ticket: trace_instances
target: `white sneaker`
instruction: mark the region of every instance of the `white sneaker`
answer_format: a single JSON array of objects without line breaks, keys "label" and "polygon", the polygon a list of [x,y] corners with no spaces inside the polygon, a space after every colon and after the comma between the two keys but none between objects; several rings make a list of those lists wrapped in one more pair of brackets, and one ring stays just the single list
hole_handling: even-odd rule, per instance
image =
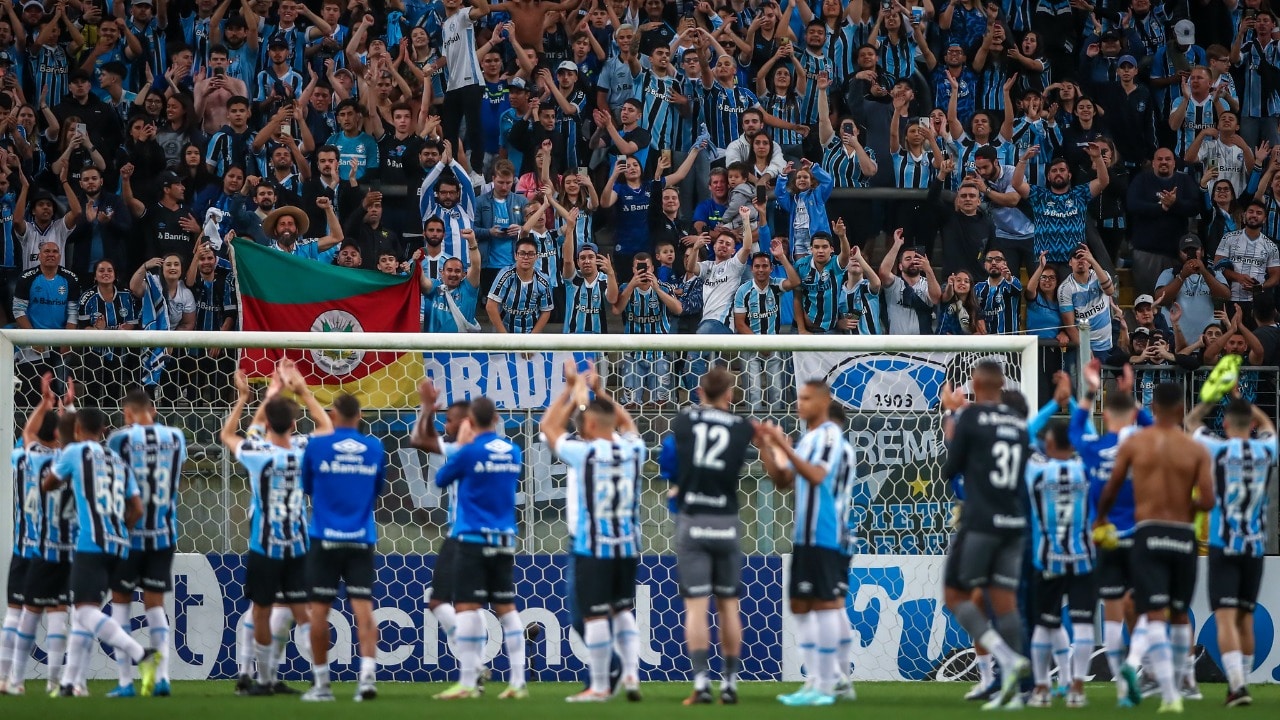
[{"label": "white sneaker", "polygon": [[335,699],[329,686],[313,686],[300,697],[303,702],[333,702]]},{"label": "white sneaker", "polygon": [[367,681],[362,681],[359,683],[354,696],[354,702],[360,702],[377,699],[377,691],[375,683],[371,680]]}]

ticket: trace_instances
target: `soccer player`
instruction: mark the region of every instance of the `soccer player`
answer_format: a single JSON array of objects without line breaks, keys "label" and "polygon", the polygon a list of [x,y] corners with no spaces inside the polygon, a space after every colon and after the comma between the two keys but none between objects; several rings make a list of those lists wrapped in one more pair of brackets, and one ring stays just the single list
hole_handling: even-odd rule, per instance
[{"label": "soccer player", "polygon": [[510,666],[509,687],[498,696],[502,699],[527,699],[524,626],[515,608],[514,563],[516,494],[522,468],[522,450],[496,434],[499,419],[493,401],[483,396],[471,401],[468,420],[459,430],[458,447],[435,476],[439,487],[457,486],[450,537],[455,540],[453,588],[456,612],[457,652],[460,669],[459,682],[434,698],[447,700],[479,698],[477,683],[488,633],[479,611],[482,604],[489,603],[499,618]]},{"label": "soccer player", "polygon": [[[1119,445],[1140,427],[1151,424],[1150,414],[1136,405],[1132,391],[1134,376],[1131,366],[1126,365],[1114,391],[1107,394],[1103,406],[1103,431],[1100,435],[1092,427],[1092,409],[1101,385],[1101,362],[1096,359],[1085,367],[1084,375],[1088,388],[1083,403],[1072,412],[1069,429],[1069,440],[1080,455],[1090,476],[1090,505],[1095,508],[1102,489],[1110,479]],[[1132,610],[1132,577],[1130,556],[1133,545],[1134,519],[1133,484],[1126,482],[1119,489],[1111,509],[1105,517],[1107,523],[1115,528],[1115,540],[1098,546],[1095,579],[1098,595],[1103,604],[1103,642],[1109,667],[1117,686],[1118,698],[1122,706],[1128,703],[1126,685],[1119,672],[1125,655],[1124,632],[1126,617]],[[1145,624],[1140,628],[1135,618],[1129,618],[1132,634],[1145,633]]]},{"label": "soccer player", "polygon": [[130,552],[129,528],[144,514],[138,487],[128,468],[117,454],[102,444],[107,422],[106,414],[95,408],[82,408],[75,413],[74,442],[66,446],[43,481],[44,488],[49,491],[63,484],[69,485],[75,497],[78,528],[70,574],[70,593],[75,603],[67,665],[60,691],[62,697],[87,696],[85,678],[95,638],[126,654],[138,666],[141,679],[140,695],[151,696],[160,652],[154,649],[145,649],[115,620],[101,611],[101,603],[108,590],[110,578]]},{"label": "soccer player", "polygon": [[763,426],[761,434],[768,449],[760,453],[767,473],[780,488],[796,487],[793,559],[790,584],[791,611],[799,628],[799,641],[809,676],[801,690],[777,698],[788,706],[814,706],[834,704],[836,688],[845,678],[837,663],[837,651],[842,634],[839,624],[848,622],[844,610],[848,584],[848,515],[851,505],[850,474],[846,472],[843,431],[828,418],[832,400],[830,388],[821,380],[809,380],[800,387],[797,398],[797,414],[808,430],[794,449],[788,436],[776,425]]},{"label": "soccer player", "polygon": [[378,537],[374,516],[375,504],[386,483],[386,453],[380,440],[359,431],[361,408],[358,399],[345,393],[335,396],[329,413],[335,430],[329,435],[314,435],[303,453],[302,489],[311,499],[311,516],[307,531],[312,544],[307,556],[306,569],[311,596],[311,643],[314,686],[301,697],[305,701],[332,701],[328,665],[329,631],[328,613],[337,594],[338,582],[342,581],[356,620],[360,652],[359,682],[354,698],[358,702],[376,698],[375,676],[378,629],[373,613],[374,552]]},{"label": "soccer player", "polygon": [[[42,488],[43,477],[61,448],[59,433],[60,415],[53,412],[59,402],[52,390],[53,374],[47,373],[42,378],[41,402],[28,419],[22,434],[23,449],[14,451],[14,496],[22,500],[16,516],[15,561],[21,558],[18,570],[26,573],[11,580],[10,591],[21,604],[21,613],[13,625],[13,645],[0,648],[0,690],[10,695],[24,695],[26,666],[31,657],[40,616],[46,616],[49,675],[46,691],[57,696],[67,641],[70,557],[75,534],[73,496],[69,489],[61,486],[45,492]],[[63,406],[73,410],[74,384],[69,382]]]},{"label": "soccer player", "polygon": [[282,360],[275,368],[265,399],[254,415],[249,437],[243,438],[238,435],[240,419],[251,395],[246,377],[238,372],[234,380],[238,396],[221,428],[220,439],[248,471],[252,497],[250,512],[250,550],[246,565],[246,594],[252,603],[257,683],[242,676],[236,688],[247,695],[277,695],[275,669],[278,652],[272,630],[272,608],[278,601],[293,606],[295,618],[305,618],[305,558],[308,544],[305,530],[301,466],[308,436],[295,433],[299,404],[282,395],[286,389],[304,400],[318,436],[332,433],[332,422],[290,360]]},{"label": "soccer player", "polygon": [[[639,685],[639,631],[633,611],[639,554],[638,485],[647,450],[628,411],[606,396],[600,378],[591,366],[581,376],[570,361],[565,366],[565,386],[560,396],[544,415],[540,429],[558,457],[572,469],[572,487],[567,487],[572,509],[567,519],[574,540],[573,555],[576,601],[586,619],[584,640],[587,647],[592,687],[565,699],[571,702],[602,702],[608,700],[611,647],[616,644],[622,662],[622,681],[629,702],[641,701]],[[569,439],[567,426],[574,409],[581,410],[580,439]],[[595,392],[595,398],[586,402],[586,388]]]},{"label": "soccer player", "polygon": [[[440,455],[446,460],[456,452],[459,446],[456,439],[464,423],[468,422],[470,405],[469,401],[463,400],[452,403],[446,410],[443,436],[437,433],[434,421],[438,392],[430,380],[422,380],[418,387],[421,405],[419,415],[410,438],[410,445],[415,448]],[[438,552],[428,591],[428,611],[432,613],[445,634],[447,647],[455,659],[459,658],[456,634],[456,616],[454,587],[456,548],[457,542],[447,533]],[[455,492],[449,510],[449,526],[455,522],[457,508]],[[477,690],[483,694],[485,671],[483,666],[477,676]]]},{"label": "soccer player", "polygon": [[[1193,438],[1209,451],[1216,498],[1209,517],[1209,603],[1215,615],[1219,648],[1229,687],[1225,705],[1230,707],[1252,705],[1246,678],[1253,668],[1254,642],[1253,617],[1262,578],[1268,498],[1267,481],[1280,453],[1274,423],[1256,406],[1238,397],[1229,402],[1223,414],[1224,439],[1215,436],[1204,427],[1203,420],[1217,406],[1203,401],[1187,416],[1186,425]],[[1255,427],[1258,431],[1257,438],[1251,436]]]},{"label": "soccer player", "polygon": [[1181,384],[1163,383],[1156,386],[1152,395],[1153,425],[1132,434],[1119,448],[1111,476],[1098,498],[1096,528],[1105,528],[1105,519],[1130,472],[1135,498],[1135,527],[1130,561],[1133,572],[1133,595],[1136,612],[1147,617],[1146,633],[1133,633],[1127,660],[1119,671],[1127,684],[1127,700],[1136,705],[1142,700],[1136,669],[1149,649],[1153,671],[1160,685],[1162,697],[1161,712],[1182,712],[1182,700],[1179,685],[1191,636],[1188,610],[1196,581],[1196,539],[1193,518],[1196,510],[1210,510],[1214,504],[1211,463],[1207,451],[1183,432],[1184,396]]},{"label": "soccer player", "polygon": [[721,703],[734,705],[738,700],[736,678],[741,659],[742,623],[739,602],[743,557],[741,549],[738,486],[754,431],[749,421],[730,412],[735,382],[732,372],[717,366],[700,379],[701,406],[682,411],[672,424],[678,470],[675,479],[677,493],[676,552],[681,594],[685,605],[685,635],[694,676],[693,694],[683,702],[687,705],[712,703],[708,663],[710,640],[708,613],[710,596],[715,595],[724,659],[724,671],[720,691]]},{"label": "soccer player", "polygon": [[[110,435],[106,443],[128,466],[141,492],[143,515],[130,530],[131,549],[129,555],[117,568],[112,580],[111,618],[123,627],[130,627],[133,592],[140,588],[152,645],[160,652],[154,696],[170,695],[169,660],[169,623],[164,606],[165,594],[172,591],[172,566],[177,536],[177,505],[179,480],[186,457],[186,440],[181,430],[156,423],[156,411],[151,398],[140,388],[129,392],[122,403],[126,426]],[[107,697],[132,697],[134,693],[131,661],[123,653],[117,652],[118,685]]]},{"label": "soccer player", "polygon": [[[1004,377],[1000,363],[988,360],[975,365],[970,383],[975,403],[967,408],[963,391],[945,388],[941,403],[947,412],[944,427],[949,455],[941,477],[965,477],[965,493],[959,524],[944,570],[944,599],[948,608],[974,641],[995,656],[1002,673],[1001,693],[983,707],[1020,707],[1022,702],[1016,691],[1030,668],[1022,653],[1023,631],[1017,603],[1027,522],[1027,510],[1023,486],[1029,442],[1025,417],[1001,402]],[[972,599],[974,589],[982,589],[995,614],[995,627]]]},{"label": "soccer player", "polygon": [[[1037,610],[1031,648],[1035,687],[1028,703],[1031,707],[1050,707],[1049,668],[1051,656],[1058,655],[1059,683],[1069,687],[1066,702],[1068,707],[1083,707],[1087,702],[1083,686],[1094,646],[1093,615],[1097,600],[1092,574],[1093,550],[1090,534],[1089,484],[1084,464],[1070,443],[1068,424],[1064,421],[1051,421],[1046,428],[1041,454],[1034,455],[1027,464],[1027,482],[1031,496],[1031,535],[1033,563],[1037,572],[1036,585]],[[1064,595],[1068,598],[1075,652],[1073,661],[1067,663],[1066,652],[1056,653],[1056,648],[1068,648],[1061,618]]]}]

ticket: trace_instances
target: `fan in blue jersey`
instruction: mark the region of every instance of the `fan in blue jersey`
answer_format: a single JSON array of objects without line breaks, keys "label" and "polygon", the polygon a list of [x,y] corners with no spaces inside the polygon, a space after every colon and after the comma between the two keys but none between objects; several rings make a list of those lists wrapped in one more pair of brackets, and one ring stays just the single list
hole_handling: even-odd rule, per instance
[{"label": "fan in blue jersey", "polygon": [[1023,155],[1015,169],[1012,187],[1022,199],[1029,201],[1035,225],[1035,240],[1032,253],[1046,252],[1048,262],[1058,263],[1067,262],[1079,246],[1086,242],[1085,228],[1089,205],[1109,184],[1108,167],[1101,155],[1102,143],[1090,143],[1085,150],[1091,159],[1095,177],[1087,183],[1072,185],[1070,164],[1061,157],[1051,160],[1046,169],[1046,182],[1044,186],[1032,184],[1026,176],[1026,161],[1035,158],[1041,151],[1040,145],[1033,146]]},{"label": "fan in blue jersey", "polygon": [[608,331],[607,310],[611,310],[618,300],[618,280],[610,258],[599,253],[599,248],[591,242],[576,243],[576,231],[579,209],[573,208],[566,213],[567,217],[565,224],[566,233],[560,272],[564,288],[564,317],[563,332],[567,334],[600,334]]},{"label": "fan in blue jersey", "polygon": [[62,680],[61,697],[88,696],[84,681],[95,639],[103,642],[124,653],[138,666],[141,677],[141,694],[148,697],[153,689],[160,652],[140,646],[120,624],[100,610],[112,576],[130,551],[129,529],[143,514],[137,485],[130,470],[116,453],[102,445],[107,422],[106,414],[95,408],[84,408],[75,413],[75,441],[64,448],[44,481],[44,487],[49,490],[61,484],[69,485],[75,497],[78,527],[70,575],[70,593],[74,606],[66,672]]},{"label": "fan in blue jersey", "polygon": [[[585,635],[592,686],[566,699],[571,702],[602,702],[609,699],[609,670],[611,649],[616,643],[622,664],[622,681],[629,701],[639,701],[639,632],[634,613],[636,576],[639,558],[639,531],[638,498],[640,475],[648,452],[628,411],[608,398],[599,377],[591,366],[581,376],[571,362],[565,366],[565,388],[543,417],[541,430],[559,458],[571,468],[572,486],[566,488],[574,508],[567,518],[573,542],[573,555],[576,602],[585,616]],[[570,439],[567,433],[568,420],[576,409],[582,410],[579,439]],[[595,398],[587,402],[588,388],[594,392]]]},{"label": "fan in blue jersey", "polygon": [[856,246],[851,249],[845,269],[845,280],[842,288],[843,298],[841,305],[842,318],[838,322],[840,327],[850,334],[867,335],[884,334],[886,329],[882,320],[880,291],[882,284],[878,273],[868,262],[864,253]]},{"label": "fan in blue jersey", "polygon": [[795,487],[794,545],[790,586],[791,610],[799,628],[798,639],[809,677],[799,691],[778,697],[779,701],[790,706],[830,705],[836,701],[836,688],[847,679],[837,663],[837,651],[843,633],[839,625],[849,622],[844,611],[848,587],[849,527],[848,516],[851,505],[851,489],[847,485],[852,476],[845,471],[844,432],[828,418],[832,399],[830,388],[820,380],[810,380],[800,386],[797,396],[797,415],[808,430],[794,449],[788,436],[776,425],[765,426],[761,432],[767,447],[760,450],[766,471],[780,488]]},{"label": "fan in blue jersey", "polygon": [[1135,497],[1133,545],[1130,558],[1133,580],[1133,602],[1136,612],[1147,619],[1145,632],[1133,632],[1127,659],[1119,670],[1126,683],[1126,700],[1135,705],[1143,699],[1135,667],[1149,665],[1159,683],[1162,700],[1160,712],[1182,712],[1180,689],[1188,667],[1185,661],[1192,639],[1189,610],[1197,575],[1197,542],[1193,521],[1196,510],[1209,510],[1214,506],[1212,471],[1208,452],[1183,432],[1186,393],[1180,383],[1161,383],[1152,392],[1153,425],[1135,432],[1120,445],[1110,477],[1099,495],[1094,529],[1102,528],[1122,485],[1131,481]]},{"label": "fan in blue jersey", "polygon": [[251,492],[249,553],[246,563],[245,591],[250,601],[255,645],[253,652],[257,667],[256,683],[243,673],[236,684],[239,694],[264,695],[292,692],[277,682],[275,669],[287,638],[287,629],[281,637],[275,637],[279,622],[272,623],[272,605],[288,602],[304,638],[310,635],[306,604],[305,561],[308,543],[304,522],[305,500],[301,480],[301,464],[309,436],[295,434],[299,405],[281,393],[287,389],[304,400],[318,436],[332,433],[331,420],[290,360],[281,360],[277,365],[263,401],[254,416],[248,438],[238,435],[241,417],[251,395],[246,377],[238,371],[234,379],[238,396],[221,429],[220,439],[248,472]]},{"label": "fan in blue jersey", "polygon": [[[1083,462],[1070,444],[1068,424],[1058,419],[1049,423],[1045,430],[1042,452],[1032,456],[1027,465],[1027,484],[1031,499],[1031,527],[1032,561],[1037,572],[1035,624],[1031,640],[1031,658],[1035,687],[1028,702],[1031,707],[1049,707],[1051,703],[1049,683],[1050,658],[1056,656],[1060,686],[1069,686],[1066,702],[1068,707],[1082,707],[1087,704],[1084,686],[1094,648],[1093,617],[1097,601],[1093,577],[1093,546],[1090,535],[1089,483]],[[1069,644],[1062,624],[1062,608],[1066,596],[1074,636]],[[1074,658],[1068,661],[1073,646]]]},{"label": "fan in blue jersey", "polygon": [[[1150,425],[1151,417],[1145,410],[1140,413],[1133,396],[1133,370],[1126,365],[1113,392],[1108,392],[1103,405],[1103,433],[1096,433],[1092,424],[1092,409],[1101,385],[1101,362],[1095,359],[1083,372],[1089,389],[1081,406],[1072,410],[1069,428],[1069,441],[1080,455],[1090,478],[1090,506],[1096,509],[1098,497],[1111,475],[1119,445],[1140,426]],[[1127,482],[1120,487],[1110,512],[1104,520],[1114,528],[1114,538],[1099,543],[1095,573],[1096,592],[1103,605],[1103,643],[1111,673],[1116,682],[1118,698],[1125,698],[1126,690],[1120,672],[1125,650],[1124,631],[1127,605],[1132,589],[1131,554],[1134,528],[1134,498],[1132,484]],[[1140,632],[1136,626],[1131,631]]]},{"label": "fan in blue jersey", "polygon": [[[470,402],[466,400],[455,401],[446,408],[442,435],[435,428],[435,413],[439,393],[429,380],[422,380],[418,386],[421,406],[408,443],[414,448],[438,455],[447,460],[459,447],[456,440],[463,424],[469,417]],[[445,636],[447,648],[458,659],[454,583],[456,572],[456,540],[446,534],[437,555],[428,590],[428,611],[432,613]],[[451,525],[456,514],[456,493],[453,493],[449,509],[449,522]],[[477,676],[477,688],[483,693],[484,669]],[[426,641],[435,644],[433,638]]]},{"label": "fan in blue jersey", "polygon": [[[13,468],[15,535],[8,584],[9,603],[0,650],[0,691],[12,695],[24,695],[26,667],[32,656],[36,631],[42,615],[47,619],[46,645],[48,668],[47,692],[57,696],[67,642],[70,560],[76,530],[74,497],[70,489],[64,486],[43,490],[43,481],[61,446],[58,430],[61,414],[53,412],[59,401],[51,390],[53,375],[46,372],[42,379],[41,403],[34,409],[23,430],[21,448],[13,452]],[[68,391],[62,402],[69,407],[74,399],[73,383],[68,383]]]},{"label": "fan in blue jersey", "polygon": [[[653,258],[645,251],[632,257],[632,277],[621,290],[612,311],[623,316],[623,331],[628,334],[671,334],[671,317],[679,315],[683,309],[682,301],[670,294],[656,278]],[[659,351],[650,350],[626,354],[622,362],[623,402],[629,406],[647,402],[664,403],[669,399],[672,382],[670,374],[671,360],[669,354]]]},{"label": "fan in blue jersey", "polygon": [[1202,422],[1217,407],[1216,403],[1201,403],[1187,416],[1186,424],[1194,439],[1209,451],[1216,501],[1209,515],[1209,601],[1215,617],[1221,662],[1227,676],[1229,688],[1225,704],[1230,707],[1253,704],[1247,685],[1247,677],[1254,667],[1254,614],[1262,581],[1263,558],[1267,536],[1268,496],[1267,484],[1280,454],[1275,425],[1264,411],[1237,396],[1229,402],[1223,414],[1224,439],[1210,433]]},{"label": "fan in blue jersey", "polygon": [[[458,448],[436,474],[435,483],[442,488],[452,487],[456,497],[449,537],[455,539],[454,597],[457,614],[457,653],[460,671],[458,683],[434,697],[445,700],[478,698],[477,683],[488,633],[479,608],[488,603],[498,617],[503,632],[503,643],[510,664],[509,685],[499,698],[520,699],[527,698],[525,629],[515,605],[514,562],[516,523],[516,494],[523,466],[521,449],[496,433],[499,421],[494,401],[482,396],[471,401],[468,421],[459,429]],[[517,257],[528,246],[517,243]]]},{"label": "fan in blue jersey", "polygon": [[[424,332],[454,333],[479,331],[479,326],[475,321],[475,310],[481,278],[482,263],[478,243],[472,230],[463,230],[462,234],[467,242],[469,262],[464,264],[459,258],[448,257],[443,259],[439,278],[430,278],[424,268],[428,258],[423,257],[424,271],[421,277],[422,296],[425,309]],[[429,224],[438,228],[440,224],[439,218],[432,218]],[[419,258],[420,251],[413,256]]]},{"label": "fan in blue jersey", "polygon": [[[124,628],[130,623],[134,591],[141,591],[152,646],[161,651],[154,692],[155,696],[168,696],[170,692],[168,652],[170,628],[164,605],[165,594],[172,591],[172,567],[177,537],[177,503],[182,466],[186,458],[186,440],[181,430],[156,423],[156,410],[150,397],[141,388],[129,392],[122,404],[126,426],[110,435],[106,445],[118,454],[131,471],[141,493],[143,516],[130,528],[131,552],[112,577],[112,618]],[[117,653],[119,687],[108,696],[133,696],[132,667],[127,657]]]},{"label": "fan in blue jersey", "polygon": [[311,645],[314,685],[301,699],[308,701],[331,701],[328,660],[330,629],[327,618],[337,594],[338,584],[342,582],[357,624],[360,658],[356,702],[376,699],[375,675],[378,628],[373,609],[374,555],[378,535],[373,511],[386,482],[386,454],[380,439],[360,432],[361,406],[354,396],[342,392],[333,399],[330,414],[335,429],[329,435],[314,434],[303,453],[302,490],[312,499],[308,535],[312,542],[307,558],[307,581],[310,588]]},{"label": "fan in blue jersey", "polygon": [[515,264],[501,271],[495,279],[486,301],[486,312],[496,331],[515,334],[535,334],[541,331],[549,321],[554,304],[552,286],[548,278],[535,268],[539,255],[539,244],[529,237],[523,237],[515,243]]},{"label": "fan in blue jersey", "polygon": [[975,284],[973,288],[988,334],[1014,334],[1019,332],[1019,319],[1023,288],[1018,278],[1014,276],[1010,268],[1004,250],[988,249],[983,259],[987,277],[986,281]]},{"label": "fan in blue jersey", "polygon": [[[780,319],[784,293],[800,285],[800,278],[787,257],[784,241],[780,238],[773,238],[770,254],[761,252],[751,255],[751,279],[740,286],[735,295],[733,308],[734,328],[739,335],[779,335],[781,326]],[[754,352],[747,354],[746,398],[753,413],[763,409],[762,401],[767,401],[767,407],[772,411],[781,410],[782,390],[780,379],[784,377],[785,361],[783,354],[778,352]],[[785,279],[771,277],[775,261],[781,265],[787,275]]]}]

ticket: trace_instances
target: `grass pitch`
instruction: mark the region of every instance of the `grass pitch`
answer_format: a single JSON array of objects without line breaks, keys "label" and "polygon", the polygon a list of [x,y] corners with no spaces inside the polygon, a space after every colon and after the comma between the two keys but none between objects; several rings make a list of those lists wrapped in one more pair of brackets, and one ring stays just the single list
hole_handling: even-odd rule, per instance
[{"label": "grass pitch", "polygon": [[[380,683],[377,701],[358,705],[353,702],[354,683],[334,684],[335,703],[304,704],[295,696],[259,698],[234,696],[233,681],[174,682],[172,697],[114,700],[103,697],[112,686],[110,681],[90,683],[93,697],[72,699],[43,697],[43,681],[27,683],[30,695],[20,698],[0,697],[0,719],[9,720],[68,718],[98,720],[271,720],[371,717],[380,720],[480,720],[495,717],[505,720],[636,719],[652,720],[673,714],[701,718],[840,717],[885,718],[891,720],[958,720],[993,716],[982,711],[978,703],[965,703],[961,698],[970,685],[958,682],[858,683],[858,701],[822,708],[786,708],[775,701],[775,694],[795,690],[796,683],[745,683],[740,686],[741,703],[737,706],[681,707],[691,687],[684,683],[650,683],[642,685],[645,701],[634,705],[619,697],[606,704],[571,705],[563,700],[581,687],[571,683],[530,683],[531,698],[523,701],[499,701],[495,696],[506,686],[491,682],[487,696],[475,701],[434,701],[431,696],[448,686],[441,684]],[[1088,684],[1089,707],[1067,710],[1059,698],[1052,709],[1024,709],[1036,720],[1059,718],[1119,718],[1155,715],[1159,700],[1149,698],[1136,710],[1115,710],[1115,689],[1111,683]],[[1186,703],[1185,716],[1210,718],[1243,713],[1270,717],[1280,705],[1280,685],[1253,686],[1254,708],[1228,712],[1222,705],[1226,685],[1203,685],[1204,701]]]}]

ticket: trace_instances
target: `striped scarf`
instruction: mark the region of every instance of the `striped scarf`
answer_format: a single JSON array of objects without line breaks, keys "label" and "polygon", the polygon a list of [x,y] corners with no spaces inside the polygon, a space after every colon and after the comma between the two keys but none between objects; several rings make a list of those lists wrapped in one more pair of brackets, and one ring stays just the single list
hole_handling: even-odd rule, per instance
[{"label": "striped scarf", "polygon": [[[171,330],[170,319],[162,281],[158,275],[149,272],[144,275],[145,285],[140,314],[140,323],[143,330]],[[146,349],[143,359],[143,383],[147,385],[157,385],[163,370],[169,358],[166,347]]]}]

